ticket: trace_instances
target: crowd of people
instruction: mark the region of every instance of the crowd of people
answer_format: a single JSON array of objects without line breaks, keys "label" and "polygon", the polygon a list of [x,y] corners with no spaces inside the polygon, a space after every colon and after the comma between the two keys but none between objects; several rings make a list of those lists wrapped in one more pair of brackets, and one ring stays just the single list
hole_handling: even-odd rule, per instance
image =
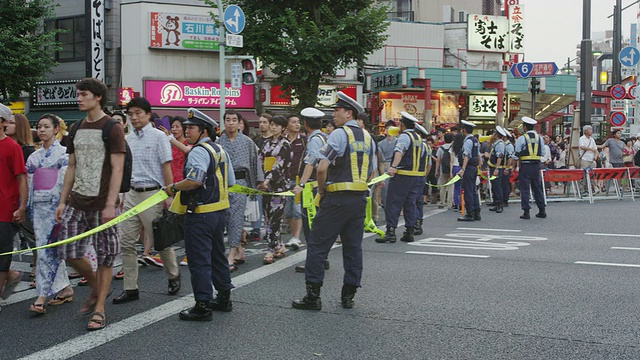
[{"label": "crowd of people", "polygon": [[[65,245],[34,251],[31,277],[38,296],[27,310],[41,316],[50,307],[72,302],[75,295],[69,279],[79,275],[92,292],[84,301],[81,312],[92,315],[86,329],[95,330],[106,326],[105,303],[112,279],[123,280],[122,292],[111,300],[116,305],[140,299],[138,266],[162,266],[167,276],[167,294],[176,296],[181,288],[179,265],[188,265],[197,305],[180,313],[182,320],[210,320],[212,311],[232,311],[230,274],[246,262],[244,244],[264,240],[268,245],[261,262],[266,266],[285,256],[287,247],[296,250],[308,245],[307,261],[295,271],[305,272],[307,295],[291,304],[295,309],[321,309],[320,290],[325,270],[329,269],[328,252],[335,241],[342,242],[346,273],[340,301],[345,308],[352,308],[362,272],[362,234],[367,198],[371,196],[371,217],[377,226],[383,209],[386,231],[377,243],[394,243],[400,215],[406,222],[401,241],[410,242],[423,232],[423,206],[429,203],[461,213],[459,221],[481,221],[478,182],[491,181],[493,199],[488,199],[490,210],[500,214],[519,183],[523,219],[530,219],[529,187],[539,210],[537,217],[546,218],[539,168],[565,169],[568,145],[563,137],[536,134],[535,119],[523,117],[524,133],[519,137],[499,126],[487,134],[490,139],[480,142],[473,123],[463,120],[457,126],[428,133],[410,113],[402,112],[399,122],[388,121],[379,136],[370,126],[363,108],[354,100],[339,92],[332,120],[323,127],[324,112],[311,107],[289,116],[261,114],[255,136],[240,113],[230,110],[223,114],[223,131],[217,132],[218,123],[197,109],[189,109],[184,116],[169,117],[161,126],[148,101],[142,97],[133,98],[124,110],[105,114],[107,87],[96,79],[84,79],[77,84],[79,109],[88,115],[68,129],[64,121],[54,114],[45,114],[36,121],[36,145],[27,118],[0,104],[0,176],[8,189],[0,194],[8,205],[0,208],[0,252],[11,252],[15,233],[19,233],[25,248],[37,247],[81,234],[144,202],[162,189],[170,198],[99,233]],[[613,130],[611,138],[600,144],[593,140],[591,126],[586,126],[580,139],[580,168],[590,169],[600,157],[602,166],[632,166],[640,150],[640,138],[622,141],[620,131]],[[186,256],[179,261],[172,246],[154,250],[153,222],[168,210],[183,215]],[[10,270],[11,255],[0,257],[0,288],[2,297],[9,296],[23,274]],[[259,195],[228,191],[233,184],[262,191]],[[367,182],[381,173],[391,176],[369,188]],[[292,237],[283,242],[281,230],[285,222]],[[130,184],[123,184],[126,172],[130,170]],[[247,212],[252,220],[245,230]],[[290,189],[296,196],[282,195]],[[122,263],[120,272],[112,269]],[[226,231],[227,248],[222,240]],[[68,274],[67,264],[75,270]]]}]

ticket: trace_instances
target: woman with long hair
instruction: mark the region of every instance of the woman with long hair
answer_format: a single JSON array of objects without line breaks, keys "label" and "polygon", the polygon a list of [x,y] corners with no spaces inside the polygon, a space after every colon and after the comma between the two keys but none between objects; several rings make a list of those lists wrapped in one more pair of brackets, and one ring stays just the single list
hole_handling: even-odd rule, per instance
[{"label": "woman with long hair", "polygon": [[[66,150],[55,137],[60,128],[58,117],[47,114],[38,120],[37,125],[38,136],[42,142],[42,147],[31,154],[26,163],[26,168],[29,190],[29,197],[28,202],[36,239],[36,246],[43,246],[52,241],[56,241],[55,234],[56,223],[54,213],[60,198],[60,194],[68,161]],[[55,248],[37,250],[36,287],[38,297],[29,308],[30,312],[38,314],[46,313],[45,302],[47,297],[58,294],[47,303],[54,306],[73,301],[73,290],[70,285],[65,263],[58,258]]]},{"label": "woman with long hair", "polygon": [[22,147],[25,163],[28,158],[35,150],[33,138],[28,119],[23,114],[14,114],[11,119],[7,122],[5,133]]},{"label": "woman with long hair", "polygon": [[[452,172],[452,176],[458,173],[461,167],[462,163],[461,161],[462,157],[464,138],[464,136],[461,132],[455,135],[450,151],[451,156]],[[460,210],[460,199],[461,187],[462,183],[460,180],[454,183],[453,196],[453,203],[452,210]]]},{"label": "woman with long hair", "polygon": [[[270,192],[280,192],[288,190],[289,182],[286,175],[291,163],[292,153],[290,143],[283,134],[283,130],[287,127],[288,121],[284,116],[278,115],[271,118],[270,129],[272,137],[264,143],[264,147],[260,150],[258,163],[263,165],[265,181],[258,185],[258,189]],[[285,254],[285,248],[281,240],[280,231],[282,220],[284,216],[285,196],[267,195],[263,195],[263,209],[266,220],[266,236],[269,243],[269,248],[263,260],[263,264],[270,264],[274,262],[274,258],[282,258]]]}]

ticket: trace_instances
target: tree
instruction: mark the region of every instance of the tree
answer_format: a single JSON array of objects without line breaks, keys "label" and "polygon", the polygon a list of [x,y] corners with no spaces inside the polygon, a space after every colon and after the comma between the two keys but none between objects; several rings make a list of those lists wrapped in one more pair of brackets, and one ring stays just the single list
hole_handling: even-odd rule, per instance
[{"label": "tree", "polygon": [[54,14],[52,0],[0,0],[0,100],[19,99],[21,92],[31,92],[37,81],[44,80],[46,76],[56,64],[51,52],[59,49],[59,45],[55,39],[58,30],[44,31],[44,20],[52,18]]},{"label": "tree", "polygon": [[[244,47],[237,50],[234,47],[233,54],[249,54],[258,57],[263,63],[263,67],[269,67],[277,77],[272,82],[286,90],[299,101],[297,107],[316,106],[319,83],[331,83],[324,75],[335,76],[337,69],[355,65],[362,67],[367,55],[382,47],[387,37],[384,33],[388,25],[386,20],[388,9],[379,5],[373,0],[277,0],[273,1],[233,0],[233,4],[240,6],[244,11],[246,18],[246,25],[242,34],[244,38]],[[215,8],[216,0],[204,0]]]}]

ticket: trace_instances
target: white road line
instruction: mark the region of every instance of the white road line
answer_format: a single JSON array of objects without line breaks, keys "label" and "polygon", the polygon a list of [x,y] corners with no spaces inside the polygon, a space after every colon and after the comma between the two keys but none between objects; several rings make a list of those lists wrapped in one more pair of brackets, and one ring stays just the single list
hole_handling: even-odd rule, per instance
[{"label": "white road line", "polygon": [[609,249],[620,250],[640,250],[640,248],[626,247],[612,247]]},{"label": "white road line", "polygon": [[459,257],[480,258],[488,258],[491,256],[483,255],[461,254],[451,253],[447,253],[427,252],[411,251],[407,251],[406,254],[428,255],[444,256]]},{"label": "white road line", "polygon": [[610,266],[625,267],[640,268],[640,264],[627,264],[613,263],[593,262],[581,261],[577,261],[573,264],[593,265]]},{"label": "white road line", "polygon": [[[66,359],[77,355],[160,321],[172,316],[176,316],[181,311],[194,305],[193,293],[125,319],[113,324],[109,324],[105,329],[95,332],[91,332],[69,340],[49,348],[31,354],[21,359]],[[268,266],[264,266],[233,278],[233,283],[237,289],[288,268],[306,259],[306,250],[286,257]]]},{"label": "white road line", "polygon": [[640,237],[640,235],[636,234],[619,234],[601,233],[585,233],[585,235],[594,236],[602,236],[621,237]]},{"label": "white road line", "polygon": [[520,232],[523,230],[504,229],[499,229],[479,228],[473,228],[459,227],[458,230],[469,230],[486,231],[505,232]]}]

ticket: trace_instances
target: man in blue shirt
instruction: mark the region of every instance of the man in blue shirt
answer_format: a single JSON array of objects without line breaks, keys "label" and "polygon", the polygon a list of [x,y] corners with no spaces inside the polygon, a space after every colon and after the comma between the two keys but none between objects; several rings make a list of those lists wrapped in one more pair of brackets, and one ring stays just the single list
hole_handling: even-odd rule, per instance
[{"label": "man in blue shirt", "polygon": [[533,191],[534,199],[539,210],[535,217],[542,218],[546,218],[546,206],[542,187],[540,171],[541,158],[546,154],[542,137],[537,134],[534,128],[537,121],[528,117],[523,117],[522,120],[526,133],[516,139],[515,148],[515,153],[520,162],[519,179],[520,184],[521,204],[524,213],[519,217],[522,219],[530,219],[529,209],[530,211],[530,186]]},{"label": "man in blue shirt", "polygon": [[481,164],[480,145],[477,138],[472,135],[473,128],[477,125],[465,120],[461,120],[461,127],[462,133],[465,137],[463,144],[463,161],[461,168],[457,174],[462,178],[462,186],[464,194],[465,212],[464,216],[458,217],[458,221],[464,221],[468,222],[481,220],[479,202],[476,184],[477,174],[478,168]]}]

